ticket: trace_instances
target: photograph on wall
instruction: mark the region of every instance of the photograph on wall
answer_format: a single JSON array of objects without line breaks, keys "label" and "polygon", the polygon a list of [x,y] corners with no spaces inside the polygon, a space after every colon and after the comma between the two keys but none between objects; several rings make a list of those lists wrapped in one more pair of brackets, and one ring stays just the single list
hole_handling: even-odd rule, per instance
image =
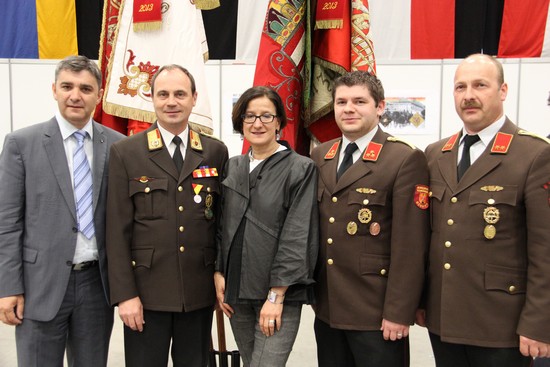
[{"label": "photograph on wall", "polygon": [[436,132],[437,117],[436,106],[433,95],[426,91],[389,91],[385,99],[386,103],[385,111],[380,120],[380,124],[385,132],[397,135],[410,134],[427,135]]}]

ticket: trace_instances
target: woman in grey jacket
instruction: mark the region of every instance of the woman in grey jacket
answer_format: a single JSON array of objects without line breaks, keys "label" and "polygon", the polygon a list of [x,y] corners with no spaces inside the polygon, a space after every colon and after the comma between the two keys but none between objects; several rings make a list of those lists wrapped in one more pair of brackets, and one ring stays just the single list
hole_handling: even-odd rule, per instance
[{"label": "woman in grey jacket", "polygon": [[248,89],[235,104],[232,115],[234,129],[244,135],[250,145],[249,153],[231,158],[227,163],[222,184],[222,211],[218,239],[218,253],[214,278],[219,307],[230,319],[233,332],[245,366],[284,366],[294,343],[299,326],[302,304],[313,302],[312,283],[318,248],[317,170],[313,161],[278,143],[279,132],[287,123],[283,104],[279,95],[269,88],[260,86]]}]

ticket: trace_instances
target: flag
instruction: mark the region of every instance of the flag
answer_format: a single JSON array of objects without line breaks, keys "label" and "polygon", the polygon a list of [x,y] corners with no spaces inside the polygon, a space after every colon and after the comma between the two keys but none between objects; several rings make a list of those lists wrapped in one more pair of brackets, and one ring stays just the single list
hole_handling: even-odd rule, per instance
[{"label": "flag", "polygon": [[[101,65],[104,75],[105,91],[101,108],[96,111],[95,119],[128,135],[146,129],[155,118],[150,89],[151,78],[161,66],[174,63],[182,65],[190,71],[195,80],[198,93],[197,103],[189,119],[190,124],[208,133],[212,133],[212,121],[204,71],[204,59],[207,54],[206,39],[200,11],[191,2],[174,0],[163,0],[162,29],[153,31],[135,31],[133,25],[133,0],[112,0],[105,6],[102,38]],[[105,114],[119,116],[114,118]],[[196,4],[202,3],[196,0]]]},{"label": "flag", "polygon": [[[317,3],[316,14],[317,29],[313,31],[313,42],[311,72],[311,85],[306,85],[305,92],[305,125],[313,136],[320,142],[324,142],[342,135],[333,117],[332,82],[339,76],[349,71],[362,70],[376,75],[376,68],[373,43],[370,37],[370,23],[369,0],[349,0],[339,2],[341,7],[340,12],[325,14],[324,2]],[[329,29],[322,29],[323,25]]]},{"label": "flag", "polygon": [[[275,90],[280,96],[285,107],[287,118],[287,125],[281,133],[281,139],[286,140],[295,150],[300,151],[303,147],[298,145],[300,136],[301,122],[300,118],[304,68],[305,62],[305,51],[307,46],[306,23],[307,0],[271,0],[268,6],[260,42],[253,86],[266,86]],[[245,140],[243,147],[243,152],[247,151],[248,145]]]},{"label": "flag", "polygon": [[506,1],[505,3],[502,21],[502,28],[500,32],[500,40],[498,50],[498,57],[550,57],[550,0],[523,0],[521,1]]},{"label": "flag", "polygon": [[549,0],[504,1],[500,0],[414,0],[407,1],[397,0],[370,0],[372,38],[375,45],[378,60],[443,59],[463,58],[473,53],[483,53],[505,58],[539,57],[550,56],[550,27]]},{"label": "flag", "polygon": [[6,1],[2,4],[4,13],[10,16],[5,16],[0,26],[0,58],[25,58],[60,59],[77,54],[84,55],[92,59],[96,59],[98,55],[99,43],[99,32],[101,21],[101,12],[103,1],[85,0],[58,0],[54,1],[42,0],[20,0],[16,1]]}]

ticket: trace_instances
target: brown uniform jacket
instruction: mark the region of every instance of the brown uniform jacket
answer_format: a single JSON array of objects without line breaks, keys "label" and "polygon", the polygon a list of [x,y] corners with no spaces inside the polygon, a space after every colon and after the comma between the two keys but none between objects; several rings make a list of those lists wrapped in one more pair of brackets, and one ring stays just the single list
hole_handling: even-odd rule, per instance
[{"label": "brown uniform jacket", "polygon": [[413,324],[423,284],[429,232],[428,191],[428,172],[426,160],[422,151],[412,148],[379,129],[360,159],[351,166],[337,182],[336,176],[341,138],[322,144],[311,153],[320,171],[318,190],[320,218],[320,253],[316,273],[316,315],[323,321],[338,329],[358,330],[380,330],[382,318],[402,324]]},{"label": "brown uniform jacket", "polygon": [[[113,304],[139,296],[146,310],[177,312],[194,310],[213,305],[215,300],[213,277],[216,249],[215,237],[217,209],[222,171],[228,157],[226,146],[221,142],[190,130],[182,172],[178,176],[176,167],[165,146],[149,149],[147,132],[137,134],[112,146],[109,168],[109,185],[107,215],[107,250],[111,291],[111,300]],[[198,171],[202,167],[217,170],[217,175]],[[156,131],[158,139],[162,140],[155,123],[148,131]]]},{"label": "brown uniform jacket", "polygon": [[507,120],[493,141],[463,176],[461,182],[457,183],[457,154],[460,134],[430,145],[426,150],[430,171],[432,233],[429,263],[429,282],[426,307],[428,328],[447,342],[490,347],[514,347],[518,345],[518,334],[549,343],[550,304],[550,207],[548,186],[550,178],[550,144],[538,138],[522,134],[514,124]]}]

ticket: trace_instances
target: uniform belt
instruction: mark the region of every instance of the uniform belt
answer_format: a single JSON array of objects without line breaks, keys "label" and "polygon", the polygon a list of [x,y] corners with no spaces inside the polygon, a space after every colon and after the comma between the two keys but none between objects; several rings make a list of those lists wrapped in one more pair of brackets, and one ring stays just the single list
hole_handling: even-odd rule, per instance
[{"label": "uniform belt", "polygon": [[98,265],[98,260],[92,260],[94,261],[90,261],[82,262],[77,264],[73,264],[72,266],[72,270],[77,271],[81,271],[86,270],[92,267],[94,267]]}]

